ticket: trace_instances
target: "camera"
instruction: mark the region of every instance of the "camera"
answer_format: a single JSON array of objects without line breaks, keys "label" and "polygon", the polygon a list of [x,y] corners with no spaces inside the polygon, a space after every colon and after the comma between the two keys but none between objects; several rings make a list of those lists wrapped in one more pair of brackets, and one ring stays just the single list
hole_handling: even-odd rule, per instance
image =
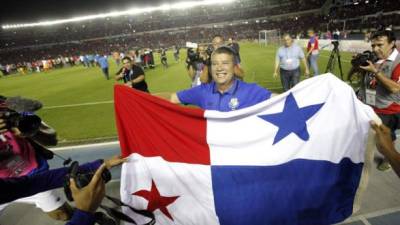
[{"label": "camera", "polygon": [[199,55],[196,51],[195,52],[193,48],[188,48],[187,53],[187,58],[189,59],[190,63],[191,63],[195,62],[199,60]]},{"label": "camera", "polygon": [[209,45],[206,50],[207,55],[210,57],[211,57],[211,55],[213,52],[214,51],[214,47],[211,45]]},{"label": "camera", "polygon": [[[76,161],[74,161],[69,168],[68,174],[66,176],[64,184],[64,191],[66,196],[69,201],[73,201],[72,193],[70,189],[70,178],[74,179],[76,186],[80,189],[88,185],[92,179],[95,173],[95,171],[83,173],[82,174],[79,170],[79,163]],[[111,175],[110,170],[106,169],[102,172],[101,176],[105,183],[109,182],[111,179]]]},{"label": "camera", "polygon": [[39,129],[42,121],[41,118],[36,115],[32,114],[33,113],[25,112],[19,113],[6,107],[0,107],[0,118],[4,119],[6,122],[6,128],[9,129],[13,127],[14,127],[18,128],[21,132],[22,133],[27,136],[31,136],[35,134]]},{"label": "camera", "polygon": [[368,50],[356,55],[351,61],[351,63],[353,67],[368,66],[368,62],[366,61],[370,61],[373,63],[377,62],[379,60],[376,54],[375,53]]}]

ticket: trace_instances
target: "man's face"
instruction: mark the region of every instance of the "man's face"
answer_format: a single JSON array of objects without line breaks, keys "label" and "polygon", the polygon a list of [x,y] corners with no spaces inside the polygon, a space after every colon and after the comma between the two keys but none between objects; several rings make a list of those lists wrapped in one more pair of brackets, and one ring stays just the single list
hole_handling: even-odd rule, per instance
[{"label": "man's face", "polygon": [[291,46],[293,42],[292,38],[288,35],[287,35],[283,37],[284,44],[286,47],[290,47]]},{"label": "man's face", "polygon": [[123,62],[123,67],[130,70],[132,68],[132,64],[131,61],[127,60],[123,60],[122,64]]},{"label": "man's face", "polygon": [[216,54],[212,55],[211,62],[212,66],[211,67],[212,77],[214,81],[215,81],[217,85],[223,85],[228,84],[233,81],[234,73],[234,68],[233,57],[230,55],[223,53],[219,54]]},{"label": "man's face", "polygon": [[216,37],[212,40],[212,44],[214,48],[215,49],[216,49],[224,45],[224,42],[222,38],[220,37]]},{"label": "man's face", "polygon": [[312,31],[308,31],[308,33],[307,33],[309,37],[313,37],[314,36],[314,32]]},{"label": "man's face", "polygon": [[378,57],[380,59],[387,59],[390,55],[394,46],[394,42],[390,43],[388,42],[388,38],[386,36],[380,37],[372,40],[372,45],[371,43],[372,49]]},{"label": "man's face", "polygon": [[205,53],[206,50],[204,46],[199,46],[198,48],[198,52],[200,55],[204,55],[206,52]]}]

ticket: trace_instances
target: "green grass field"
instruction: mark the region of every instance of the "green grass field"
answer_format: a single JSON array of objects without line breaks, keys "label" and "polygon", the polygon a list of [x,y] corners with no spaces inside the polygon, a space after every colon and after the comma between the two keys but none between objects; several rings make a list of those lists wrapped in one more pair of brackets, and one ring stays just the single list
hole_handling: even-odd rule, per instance
[{"label": "green grass field", "polygon": [[[29,75],[16,75],[0,78],[0,94],[7,96],[22,96],[39,100],[43,102],[44,108],[38,112],[39,116],[58,131],[60,143],[92,142],[116,137],[113,103],[113,86],[117,83],[111,79],[107,81],[99,68],[85,68],[81,66],[55,70],[45,73],[36,73]],[[241,50],[242,66],[246,74],[245,81],[254,82],[273,91],[278,93],[282,91],[280,80],[272,77],[276,47],[272,46],[264,47],[251,43],[241,43]],[[159,61],[159,56],[155,54],[156,60],[156,69],[146,71],[146,78],[151,92],[166,96],[170,93],[187,88],[191,85],[185,69],[184,59],[186,52],[182,48],[181,55],[181,62],[176,63],[173,59],[172,52],[168,52],[168,61],[171,66],[167,69],[163,69]],[[321,72],[325,71],[330,51],[322,51],[319,62],[319,68]],[[349,61],[351,57],[351,53],[342,53],[342,61],[345,75],[350,67]],[[110,62],[110,74],[114,74],[118,69],[114,62]],[[334,74],[339,75],[338,70]]]}]

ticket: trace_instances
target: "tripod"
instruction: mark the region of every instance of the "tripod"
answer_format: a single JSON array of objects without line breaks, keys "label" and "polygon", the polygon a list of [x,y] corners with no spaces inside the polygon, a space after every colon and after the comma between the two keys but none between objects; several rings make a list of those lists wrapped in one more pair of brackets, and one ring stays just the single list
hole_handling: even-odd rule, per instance
[{"label": "tripod", "polygon": [[341,79],[343,80],[343,74],[341,61],[340,56],[339,47],[338,49],[339,43],[338,41],[332,41],[332,43],[334,46],[333,50],[331,52],[328,63],[326,69],[325,73],[330,72],[334,71],[336,60],[337,58],[337,62],[338,62]]}]

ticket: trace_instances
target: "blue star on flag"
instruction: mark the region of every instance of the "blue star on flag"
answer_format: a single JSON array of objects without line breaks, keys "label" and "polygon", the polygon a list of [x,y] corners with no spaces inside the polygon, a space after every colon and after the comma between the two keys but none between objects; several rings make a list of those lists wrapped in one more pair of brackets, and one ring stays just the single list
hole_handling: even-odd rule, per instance
[{"label": "blue star on flag", "polygon": [[292,93],[291,93],[286,97],[284,108],[282,112],[280,113],[263,115],[259,115],[260,118],[278,127],[279,129],[274,139],[273,145],[277,143],[292,133],[296,134],[299,138],[305,141],[308,141],[310,136],[309,135],[306,122],[318,112],[324,104],[324,103],[306,106],[301,108],[300,109]]}]

